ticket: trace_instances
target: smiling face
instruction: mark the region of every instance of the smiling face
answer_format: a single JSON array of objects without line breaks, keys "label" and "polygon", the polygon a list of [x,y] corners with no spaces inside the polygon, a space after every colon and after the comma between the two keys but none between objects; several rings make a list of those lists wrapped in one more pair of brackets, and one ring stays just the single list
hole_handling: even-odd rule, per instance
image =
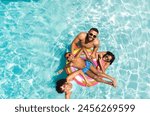
[{"label": "smiling face", "polygon": [[102,59],[106,62],[110,62],[112,58],[112,56],[107,54],[105,54]]},{"label": "smiling face", "polygon": [[67,53],[65,56],[68,61],[72,61],[74,59],[74,55],[70,53]]},{"label": "smiling face", "polygon": [[88,40],[91,41],[92,41],[97,37],[98,33],[96,31],[92,30],[91,29],[88,33]]},{"label": "smiling face", "polygon": [[62,91],[67,92],[71,90],[72,88],[72,84],[67,82],[65,83],[60,87]]}]

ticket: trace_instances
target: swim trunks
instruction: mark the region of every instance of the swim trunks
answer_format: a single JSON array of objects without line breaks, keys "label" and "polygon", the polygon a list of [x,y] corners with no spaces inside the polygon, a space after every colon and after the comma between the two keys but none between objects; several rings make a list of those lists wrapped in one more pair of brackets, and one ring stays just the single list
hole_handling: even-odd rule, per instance
[{"label": "swim trunks", "polygon": [[87,60],[85,61],[86,67],[81,70],[85,73],[90,69],[90,68],[92,64],[90,61]]}]

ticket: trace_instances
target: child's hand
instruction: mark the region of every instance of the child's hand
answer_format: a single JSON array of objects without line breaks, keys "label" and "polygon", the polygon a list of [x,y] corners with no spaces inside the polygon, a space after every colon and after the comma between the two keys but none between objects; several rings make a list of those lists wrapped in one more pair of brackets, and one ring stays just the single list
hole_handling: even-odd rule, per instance
[{"label": "child's hand", "polygon": [[59,74],[61,74],[63,71],[63,69],[62,69],[57,72]]}]

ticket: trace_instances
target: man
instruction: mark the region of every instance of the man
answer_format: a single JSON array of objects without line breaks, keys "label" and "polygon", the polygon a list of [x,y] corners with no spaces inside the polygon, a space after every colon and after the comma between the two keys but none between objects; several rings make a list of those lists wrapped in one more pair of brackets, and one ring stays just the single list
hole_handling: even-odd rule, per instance
[{"label": "man", "polygon": [[96,53],[99,47],[100,42],[99,41],[97,37],[99,33],[98,29],[94,28],[92,28],[87,32],[89,33],[83,32],[82,32],[78,35],[76,37],[73,41],[71,45],[71,53],[73,53],[75,49],[80,48],[82,48],[93,49],[92,54],[91,53],[90,58],[94,58],[96,57]]}]

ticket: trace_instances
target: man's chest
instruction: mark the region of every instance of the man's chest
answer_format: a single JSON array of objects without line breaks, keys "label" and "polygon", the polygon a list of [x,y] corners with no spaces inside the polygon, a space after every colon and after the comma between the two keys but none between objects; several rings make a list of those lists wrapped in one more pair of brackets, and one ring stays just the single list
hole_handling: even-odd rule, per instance
[{"label": "man's chest", "polygon": [[94,41],[90,42],[81,41],[81,46],[83,47],[90,48],[94,46]]}]

